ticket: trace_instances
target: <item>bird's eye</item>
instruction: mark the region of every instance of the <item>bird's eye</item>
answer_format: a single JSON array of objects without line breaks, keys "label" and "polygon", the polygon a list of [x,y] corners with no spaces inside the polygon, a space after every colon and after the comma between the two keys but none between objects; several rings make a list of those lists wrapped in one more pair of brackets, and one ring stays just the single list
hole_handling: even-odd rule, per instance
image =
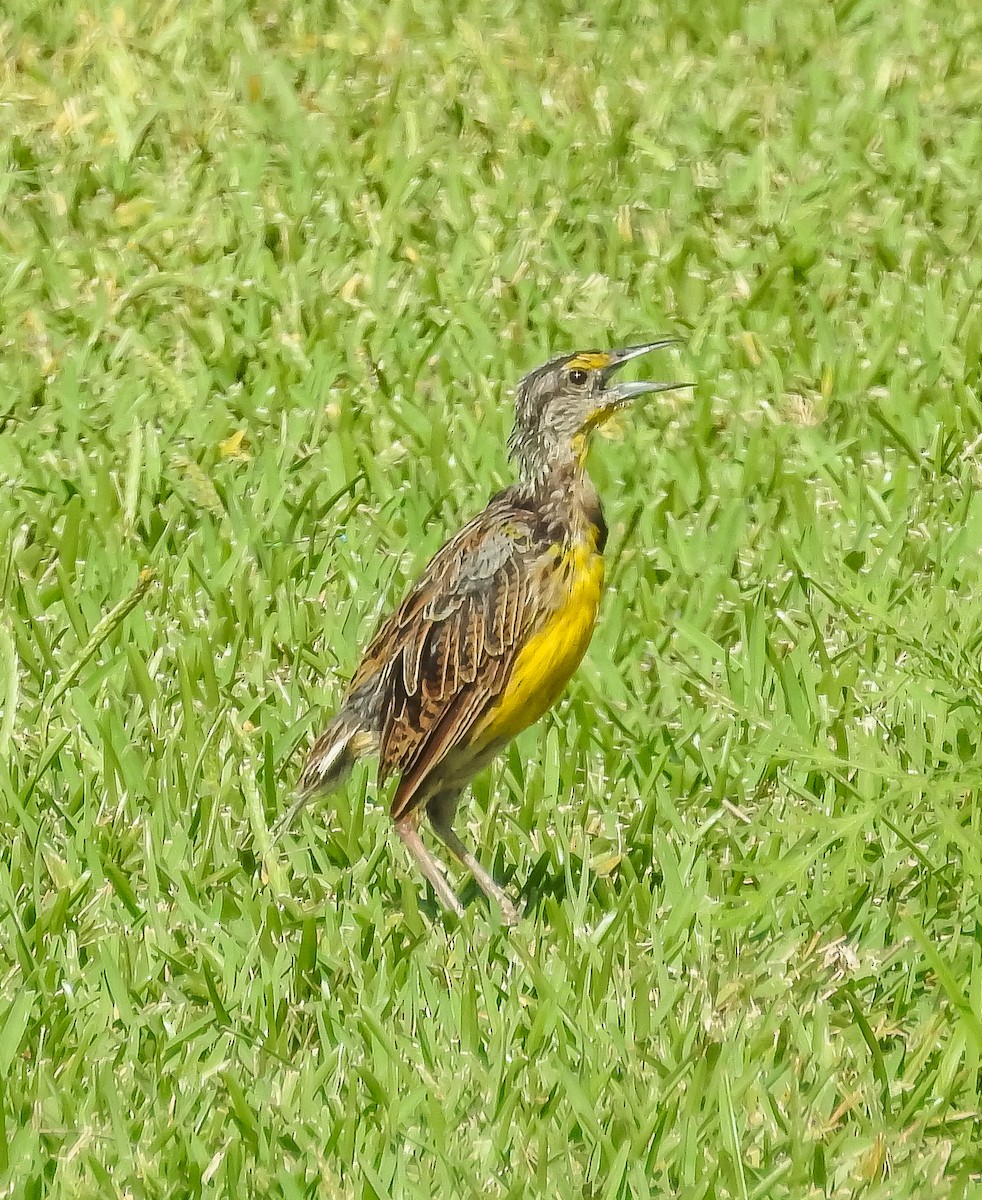
[{"label": "bird's eye", "polygon": [[569,373],[569,379],[572,384],[576,386],[581,386],[587,382],[587,371],[580,369],[572,369]]}]

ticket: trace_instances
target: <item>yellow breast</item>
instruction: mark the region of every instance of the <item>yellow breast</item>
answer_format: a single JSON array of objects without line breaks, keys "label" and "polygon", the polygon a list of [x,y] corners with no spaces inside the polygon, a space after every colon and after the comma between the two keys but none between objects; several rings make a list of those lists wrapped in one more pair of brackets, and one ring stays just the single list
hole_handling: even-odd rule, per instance
[{"label": "yellow breast", "polygon": [[595,626],[604,577],[603,559],[591,543],[581,542],[572,547],[556,567],[563,580],[560,603],[543,627],[536,632],[518,653],[506,687],[483,721],[475,739],[479,747],[511,738],[538,718],[555,703],[585,653]]}]

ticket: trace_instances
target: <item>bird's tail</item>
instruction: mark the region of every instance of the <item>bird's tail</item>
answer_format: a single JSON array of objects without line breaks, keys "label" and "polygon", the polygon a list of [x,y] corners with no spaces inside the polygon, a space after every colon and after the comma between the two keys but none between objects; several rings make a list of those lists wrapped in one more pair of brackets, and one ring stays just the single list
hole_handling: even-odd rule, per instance
[{"label": "bird's tail", "polygon": [[272,830],[271,837],[273,844],[288,829],[299,812],[316,794],[334,790],[344,781],[358,758],[373,751],[377,745],[377,739],[354,713],[343,708],[332,720],[311,749],[297,784],[297,796],[288,810]]}]

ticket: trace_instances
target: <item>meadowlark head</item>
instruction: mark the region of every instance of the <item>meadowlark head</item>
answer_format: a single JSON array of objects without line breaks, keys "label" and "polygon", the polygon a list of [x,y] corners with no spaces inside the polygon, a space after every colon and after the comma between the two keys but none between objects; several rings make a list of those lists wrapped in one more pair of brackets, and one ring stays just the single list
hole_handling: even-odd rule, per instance
[{"label": "meadowlark head", "polygon": [[677,339],[667,338],[611,351],[580,351],[555,358],[525,376],[517,388],[515,425],[509,441],[509,451],[516,460],[523,478],[536,479],[555,459],[570,458],[583,459],[591,432],[637,397],[691,385],[647,381],[618,383],[613,381],[614,373],[627,362],[644,354],[673,344]]}]

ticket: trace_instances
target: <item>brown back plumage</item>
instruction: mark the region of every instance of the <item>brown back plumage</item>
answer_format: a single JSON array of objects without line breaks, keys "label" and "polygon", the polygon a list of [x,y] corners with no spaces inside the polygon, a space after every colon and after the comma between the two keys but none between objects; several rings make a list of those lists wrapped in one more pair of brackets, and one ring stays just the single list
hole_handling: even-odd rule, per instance
[{"label": "brown back plumage", "polygon": [[497,496],[433,558],[408,596],[383,624],[370,644],[348,688],[349,696],[368,688],[377,690],[379,706],[379,756],[381,777],[397,772],[402,776],[391,807],[394,819],[403,818],[418,800],[428,775],[467,739],[467,735],[505,685],[514,657],[542,616],[549,600],[548,590],[541,587],[541,558],[545,529],[514,488]]}]

